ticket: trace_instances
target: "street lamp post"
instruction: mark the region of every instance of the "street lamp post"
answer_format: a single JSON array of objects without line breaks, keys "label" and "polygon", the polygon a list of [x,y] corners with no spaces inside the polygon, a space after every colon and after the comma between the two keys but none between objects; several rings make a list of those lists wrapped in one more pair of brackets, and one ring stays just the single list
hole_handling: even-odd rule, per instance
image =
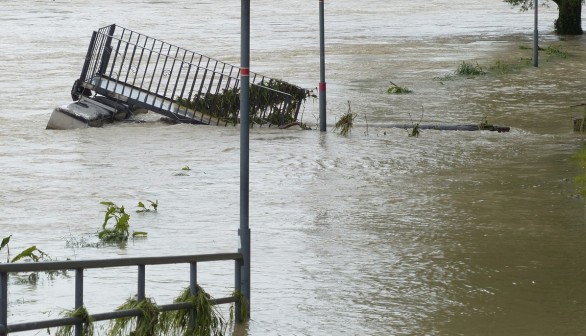
[{"label": "street lamp post", "polygon": [[326,93],[325,70],[325,27],[324,0],[319,0],[319,6],[320,28],[320,75],[319,92],[320,126],[320,131],[325,133],[326,129]]},{"label": "street lamp post", "polygon": [[251,252],[249,218],[249,95],[250,75],[249,70],[250,64],[250,0],[241,0],[241,57],[240,80],[240,141],[241,145],[240,152],[240,227],[239,231],[241,252],[243,257],[243,260],[240,271],[240,288],[241,292],[248,302],[248,310],[250,313],[250,260]]},{"label": "street lamp post", "polygon": [[539,50],[538,41],[538,0],[534,0],[534,35],[533,40],[534,38],[533,49],[533,63],[534,67],[538,67],[538,48]]}]

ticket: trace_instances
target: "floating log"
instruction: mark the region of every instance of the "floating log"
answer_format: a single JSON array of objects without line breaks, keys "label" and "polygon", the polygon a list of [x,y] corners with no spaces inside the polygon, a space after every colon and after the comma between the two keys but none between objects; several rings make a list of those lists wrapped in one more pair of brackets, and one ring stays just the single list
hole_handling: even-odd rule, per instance
[{"label": "floating log", "polygon": [[[421,124],[417,126],[420,129],[425,129],[445,131],[479,131],[483,130],[501,132],[510,132],[510,127],[506,126],[470,124],[446,125],[425,124]],[[396,128],[411,129],[415,128],[413,124],[389,124],[385,125],[373,125],[376,127],[383,127]]]}]

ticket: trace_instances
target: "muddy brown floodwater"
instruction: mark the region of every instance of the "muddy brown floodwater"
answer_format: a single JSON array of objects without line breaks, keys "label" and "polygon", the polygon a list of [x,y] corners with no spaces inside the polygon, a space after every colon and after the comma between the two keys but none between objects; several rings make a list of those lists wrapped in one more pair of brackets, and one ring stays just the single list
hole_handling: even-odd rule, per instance
[{"label": "muddy brown floodwater", "polygon": [[[556,7],[542,9],[540,46],[558,48],[566,53],[540,52],[540,67],[530,66],[533,14],[519,12],[499,0],[367,1],[342,0],[326,3],[328,123],[333,124],[351,106],[358,124],[347,138],[333,132],[263,129],[251,130],[250,220],[252,232],[252,321],[229,332],[240,335],[578,335],[586,330],[586,236],[584,204],[573,178],[582,171],[570,157],[584,145],[582,136],[572,133],[572,117],[584,111],[569,106],[585,103],[586,40],[582,37],[560,38],[551,31]],[[57,260],[227,252],[236,250],[239,213],[239,129],[164,124],[154,115],[146,115],[144,123],[119,124],[96,129],[51,132],[44,129],[52,108],[70,102],[69,91],[79,73],[92,30],[114,23],[218,59],[239,64],[240,1],[38,1],[28,2],[0,0],[2,37],[0,43],[0,235],[11,235],[13,252],[34,244]],[[251,70],[312,88],[319,82],[318,4],[296,0],[287,2],[252,1]],[[72,278],[43,279],[35,286],[11,282],[9,289],[10,323],[57,315],[73,304]],[[101,202],[107,200],[130,207],[149,198],[159,200],[158,214],[132,214],[131,225],[150,236],[122,247],[83,248],[71,242],[93,241],[103,218]],[[135,270],[87,272],[85,292],[89,312],[97,313],[113,309],[134,293]],[[477,123],[483,120],[513,128],[510,133],[422,131],[420,138],[408,137],[405,130],[379,127],[390,123],[409,123],[411,118],[427,123]],[[147,269],[147,295],[167,304],[187,282],[183,267]],[[203,265],[199,271],[201,285],[217,298],[232,293],[232,265]],[[462,61],[507,70],[467,79],[449,77]],[[302,116],[309,125],[317,124],[317,102],[309,101]],[[413,90],[409,95],[387,95],[389,80]],[[192,169],[186,174],[178,174],[185,165]]]}]

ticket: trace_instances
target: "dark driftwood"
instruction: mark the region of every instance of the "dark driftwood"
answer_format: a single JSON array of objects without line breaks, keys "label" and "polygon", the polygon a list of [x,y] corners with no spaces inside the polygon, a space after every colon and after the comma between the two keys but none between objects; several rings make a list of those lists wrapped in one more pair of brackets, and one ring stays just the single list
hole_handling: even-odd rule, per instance
[{"label": "dark driftwood", "polygon": [[[506,126],[488,125],[469,124],[451,125],[437,125],[425,124],[418,125],[418,129],[426,129],[446,131],[475,131],[484,130],[502,132],[509,132],[511,128]],[[411,124],[391,124],[387,125],[382,125],[380,126],[394,128],[413,129],[415,125]]]}]

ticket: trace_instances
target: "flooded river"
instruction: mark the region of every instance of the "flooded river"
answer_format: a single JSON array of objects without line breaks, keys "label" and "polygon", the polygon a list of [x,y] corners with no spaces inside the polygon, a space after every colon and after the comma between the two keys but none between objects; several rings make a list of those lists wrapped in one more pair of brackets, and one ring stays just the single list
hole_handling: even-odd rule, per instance
[{"label": "flooded river", "polygon": [[[533,13],[520,13],[499,0],[355,1],[326,1],[326,61],[328,89],[328,124],[332,124],[351,107],[357,125],[348,137],[316,131],[318,101],[307,101],[302,120],[315,127],[309,131],[256,128],[251,131],[250,223],[252,232],[252,321],[232,332],[241,335],[577,335],[586,331],[586,234],[584,202],[573,179],[582,171],[570,157],[584,145],[582,137],[572,132],[572,117],[583,111],[569,106],[585,103],[586,40],[582,37],[560,38],[553,33],[556,5],[540,11],[540,46],[558,48],[562,53],[541,51],[539,68],[530,66]],[[114,23],[221,60],[239,64],[240,1],[28,1],[0,0],[0,171],[0,236],[12,235],[11,253],[33,245],[58,260],[229,252],[238,249],[239,203],[239,129],[164,124],[154,115],[143,116],[145,123],[127,123],[83,130],[45,131],[51,109],[70,102],[70,88],[81,70],[92,30]],[[319,81],[318,3],[295,0],[287,2],[252,1],[251,70],[314,89]],[[42,278],[37,285],[9,284],[10,323],[57,315],[73,305],[72,277],[52,280]],[[128,243],[126,247],[84,247],[81,241],[93,242],[104,217],[101,201],[111,201],[133,210],[138,201],[159,200],[158,213],[131,214],[131,227],[149,233],[149,238]],[[112,310],[135,292],[135,270],[87,271],[85,298],[90,314]],[[188,281],[183,267],[147,268],[147,295],[167,304]],[[411,119],[425,123],[490,123],[512,127],[510,133],[422,131],[419,138],[409,137],[406,130],[382,127],[392,123],[411,123]],[[203,264],[198,271],[201,285],[217,298],[231,294],[233,265]],[[462,61],[500,69],[470,79],[449,77]],[[387,95],[389,81],[414,90],[408,95]]]}]

